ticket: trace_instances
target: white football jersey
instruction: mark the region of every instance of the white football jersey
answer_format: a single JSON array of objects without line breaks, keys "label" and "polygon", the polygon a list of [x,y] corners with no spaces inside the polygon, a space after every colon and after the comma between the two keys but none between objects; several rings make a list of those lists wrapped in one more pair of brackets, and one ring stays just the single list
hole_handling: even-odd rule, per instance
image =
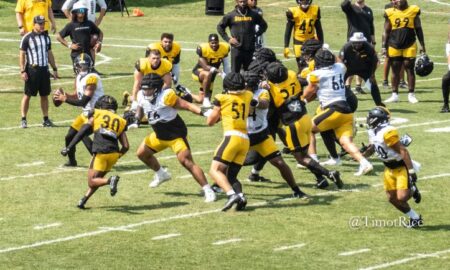
[{"label": "white football jersey", "polygon": [[[268,127],[268,123],[267,119],[268,109],[261,109],[255,108],[253,114],[249,114],[248,118],[247,119],[247,128],[248,134],[255,134],[260,132],[264,130]],[[262,99],[266,100],[270,100],[269,92],[265,89],[259,89],[253,94],[253,99],[258,100],[258,101]]]},{"label": "white football jersey", "polygon": [[156,102],[152,103],[147,99],[145,97],[142,90],[139,91],[137,97],[138,106],[140,106],[143,110],[148,119],[150,125],[155,124],[159,122],[168,122],[176,118],[177,114],[178,113],[176,109],[169,105],[170,101],[167,99],[172,99],[176,96],[175,92],[171,89],[165,89],[157,96],[155,101]]},{"label": "white football jersey", "polygon": [[78,2],[88,9],[87,13],[88,17],[88,20],[95,23],[96,15],[96,7],[97,3],[99,5],[101,9],[106,9],[107,7],[105,0],[66,0],[61,8],[61,10],[67,10],[71,11],[73,9],[73,5]]},{"label": "white football jersey", "polygon": [[101,79],[99,75],[95,73],[90,73],[86,75],[85,76],[77,75],[76,80],[76,88],[78,99],[82,100],[81,99],[84,94],[87,85],[94,84],[96,85],[96,89],[91,99],[86,106],[83,107],[83,112],[87,113],[93,109],[94,109],[96,101],[102,96],[104,95],[104,90],[103,88]]},{"label": "white football jersey", "polygon": [[322,107],[328,106],[330,104],[339,101],[346,101],[344,76],[346,71],[345,65],[341,63],[335,63],[333,66],[312,71],[308,76],[308,81],[314,83],[318,83],[319,88],[317,92],[317,96]]},{"label": "white football jersey", "polygon": [[[398,153],[388,146],[386,140],[386,134],[391,132],[391,135],[396,135],[398,138],[398,133],[396,128],[390,125],[386,125],[380,129],[375,133],[375,129],[369,129],[368,132],[369,138],[369,142],[374,145],[375,151],[378,157],[384,162],[394,161],[398,161],[402,160],[402,158],[399,153]],[[387,139],[389,139],[389,135]]]}]

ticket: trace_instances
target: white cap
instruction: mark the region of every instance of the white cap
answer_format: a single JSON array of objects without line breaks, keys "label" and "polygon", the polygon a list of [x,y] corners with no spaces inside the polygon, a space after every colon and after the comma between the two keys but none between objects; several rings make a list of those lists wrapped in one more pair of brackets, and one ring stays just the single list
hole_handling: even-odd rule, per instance
[{"label": "white cap", "polygon": [[82,9],[86,9],[88,8],[84,5],[83,1],[79,1],[77,2],[73,5],[72,10]]},{"label": "white cap", "polygon": [[363,33],[361,32],[355,32],[349,40],[349,41],[354,42],[366,42],[367,40]]}]

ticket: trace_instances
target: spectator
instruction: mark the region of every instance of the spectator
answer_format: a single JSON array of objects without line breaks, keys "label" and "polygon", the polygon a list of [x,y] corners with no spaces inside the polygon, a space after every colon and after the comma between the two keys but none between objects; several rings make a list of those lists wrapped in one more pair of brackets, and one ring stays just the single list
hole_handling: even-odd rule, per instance
[{"label": "spectator", "polygon": [[[86,6],[88,10],[87,12],[88,20],[89,20],[94,23],[98,26],[101,24],[102,20],[106,13],[107,7],[105,0],[66,0],[63,5],[61,9],[64,13],[67,18],[71,21],[73,19],[69,10],[73,9],[74,4],[78,2],[83,3],[85,7]],[[100,7],[100,14],[98,18],[96,18],[96,7],[97,3]]]},{"label": "spectator", "polygon": [[[231,46],[231,68],[233,72],[239,72],[242,66],[244,70],[247,70],[249,65],[252,60],[253,54],[255,50],[255,37],[262,35],[267,29],[267,24],[263,18],[255,11],[249,8],[247,0],[235,0],[236,4],[235,9],[224,16],[217,26],[217,31],[225,41],[229,42]],[[230,29],[231,37],[227,34],[225,30],[228,26]],[[256,32],[255,30],[256,24],[261,28]]]},{"label": "spectator", "polygon": [[[262,17],[263,17],[263,10],[259,7],[257,5],[257,0],[248,0],[248,4],[249,8],[255,11]],[[264,34],[262,34],[258,36],[255,36],[255,49],[259,49],[265,46],[265,41]],[[258,25],[255,26],[255,31],[258,32],[260,26]]]},{"label": "spectator", "polygon": [[[442,89],[444,104],[441,110],[441,113],[446,113],[450,112],[449,107],[449,103],[450,83],[450,32],[449,30],[448,37],[448,41],[446,45],[446,52],[448,64],[448,67],[449,71],[444,76],[442,80]],[[449,21],[449,27],[450,25],[450,19]]]},{"label": "spectator", "polygon": [[48,32],[49,28],[49,22],[50,20],[52,33],[56,33],[56,25],[51,5],[52,1],[50,0],[43,0],[39,1],[31,0],[18,0],[15,11],[16,13],[16,18],[19,30],[20,35],[22,36],[29,32],[33,31],[34,27],[34,18],[39,15],[43,15],[45,19],[46,23],[45,22],[44,30]]},{"label": "spectator", "polygon": [[19,61],[21,77],[25,81],[24,94],[21,104],[21,113],[22,117],[21,124],[21,128],[27,128],[27,115],[31,96],[36,96],[39,91],[41,104],[41,108],[43,115],[43,127],[52,127],[53,123],[48,119],[48,96],[51,92],[50,75],[48,68],[48,63],[52,66],[54,72],[53,77],[56,79],[58,75],[54,57],[51,48],[51,42],[47,32],[44,30],[45,18],[43,15],[39,15],[33,18],[34,23],[34,27],[31,32],[30,32],[23,37],[20,44]]}]

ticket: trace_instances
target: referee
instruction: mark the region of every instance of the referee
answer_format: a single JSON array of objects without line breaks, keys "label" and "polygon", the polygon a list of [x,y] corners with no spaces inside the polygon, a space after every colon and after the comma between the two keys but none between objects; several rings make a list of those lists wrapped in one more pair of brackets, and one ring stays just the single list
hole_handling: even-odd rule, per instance
[{"label": "referee", "polygon": [[31,96],[36,96],[39,91],[41,103],[41,108],[43,115],[43,127],[52,127],[53,123],[48,119],[48,96],[51,92],[50,77],[51,75],[48,68],[48,63],[52,66],[54,73],[52,76],[56,79],[58,78],[57,68],[53,54],[51,50],[51,42],[47,32],[44,31],[45,17],[40,14],[33,19],[34,26],[32,32],[27,33],[22,39],[20,44],[19,61],[21,78],[25,81],[24,94],[21,104],[21,113],[22,117],[21,124],[21,128],[27,128],[27,122],[26,118],[28,111]]}]

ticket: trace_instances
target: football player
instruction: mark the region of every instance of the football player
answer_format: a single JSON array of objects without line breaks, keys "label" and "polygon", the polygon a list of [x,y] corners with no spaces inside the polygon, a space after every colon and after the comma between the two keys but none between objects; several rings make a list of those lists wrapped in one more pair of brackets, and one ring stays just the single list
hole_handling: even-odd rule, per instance
[{"label": "football player", "polygon": [[218,186],[225,192],[228,197],[227,201],[221,211],[227,211],[236,203],[236,210],[242,210],[246,207],[247,201],[243,193],[241,184],[237,179],[237,175],[243,164],[250,145],[249,138],[247,132],[247,120],[253,95],[251,91],[246,90],[245,82],[243,77],[240,73],[230,72],[224,77],[223,84],[224,93],[215,95],[214,108],[206,112],[207,118],[207,124],[211,126],[218,122],[221,118],[224,134],[224,138],[220,144],[216,149],[210,170],[210,175]]},{"label": "football player", "polygon": [[286,139],[287,145],[290,151],[294,156],[297,162],[306,167],[317,177],[317,187],[324,187],[328,185],[326,177],[335,182],[338,188],[342,188],[343,184],[338,171],[329,171],[323,167],[316,161],[309,156],[307,151],[309,146],[311,133],[311,119],[307,112],[304,101],[300,97],[302,90],[295,71],[289,70],[280,63],[275,62],[268,65],[266,69],[266,73],[268,81],[264,86],[268,88],[274,105],[286,132]]},{"label": "football player", "polygon": [[[111,176],[107,180],[106,175],[123,155],[128,151],[129,145],[126,133],[126,120],[116,114],[118,105],[116,100],[113,96],[104,95],[99,98],[95,104],[95,108],[89,112],[88,119],[78,132],[71,142],[61,152],[62,155],[67,155],[76,144],[90,133],[94,133],[93,147],[92,148],[93,156],[89,166],[88,175],[88,189],[86,193],[76,206],[81,209],[85,209],[85,205],[90,197],[94,194],[99,187],[109,185],[111,196],[115,196],[117,192],[117,188],[120,177],[117,175]],[[119,142],[122,147],[119,149]]]},{"label": "football player", "polygon": [[[446,53],[448,64],[448,69],[449,71],[443,76],[442,81],[442,91],[444,104],[441,110],[441,113],[446,113],[450,112],[449,105],[450,84],[450,29],[449,29],[448,36],[448,40],[446,44]],[[449,26],[450,28],[450,19],[449,21]]]},{"label": "football player", "polygon": [[[289,44],[290,42],[291,34],[293,31],[293,37],[294,53],[298,63],[299,62],[301,54],[301,48],[305,41],[311,39],[315,38],[324,43],[324,38],[320,19],[321,18],[319,5],[313,5],[311,0],[296,0],[298,6],[289,8],[286,12],[287,21],[285,29],[284,40],[284,57],[288,58],[290,54]],[[299,64],[298,65],[299,72],[302,70]]]},{"label": "football player", "polygon": [[305,89],[303,96],[308,102],[313,100],[316,95],[320,102],[320,106],[317,110],[313,120],[312,132],[315,133],[333,130],[342,147],[356,160],[360,163],[359,170],[353,175],[360,176],[373,170],[373,166],[367,159],[363,157],[359,150],[353,143],[353,114],[352,110],[347,102],[345,85],[344,84],[344,77],[346,70],[345,66],[341,63],[336,63],[336,59],[331,51],[324,49],[319,49],[316,53],[314,58],[315,64],[315,70],[308,75],[308,85]]},{"label": "football player", "polygon": [[392,69],[392,96],[384,102],[399,102],[398,92],[400,77],[400,73],[403,65],[407,73],[409,90],[408,99],[409,103],[417,103],[418,101],[414,94],[415,82],[415,75],[414,68],[417,51],[416,36],[420,44],[420,53],[426,53],[425,47],[424,38],[420,17],[420,8],[415,5],[408,5],[407,0],[392,0],[393,7],[386,9],[384,13],[385,20],[384,29],[384,34],[382,44],[382,54],[388,56]]},{"label": "football player", "polygon": [[162,33],[161,35],[160,42],[151,43],[146,50],[145,56],[148,57],[151,50],[157,50],[161,53],[161,57],[168,60],[172,65],[172,70],[171,70],[173,78],[174,84],[177,85],[179,81],[180,71],[180,63],[181,47],[178,42],[174,42],[174,35],[171,33]]},{"label": "football player", "polygon": [[[74,121],[71,125],[65,138],[65,145],[67,147],[79,130],[87,121],[89,112],[93,109],[96,102],[99,98],[104,95],[104,92],[100,76],[96,73],[92,72],[93,64],[91,57],[88,54],[82,53],[76,57],[74,63],[74,68],[77,74],[75,81],[75,92],[72,94],[65,93],[62,89],[55,92],[53,98],[55,101],[64,102],[73,106],[80,107],[82,108],[82,112]],[[67,155],[69,160],[64,166],[77,166],[76,156],[75,158],[76,146],[70,148],[70,150]],[[92,154],[92,141],[87,134],[82,140],[88,150]]]},{"label": "football player", "polygon": [[[270,100],[270,94],[266,89],[258,87],[260,80],[260,76],[256,73],[248,71],[244,73],[244,77],[247,88],[253,90],[253,101],[257,104],[250,113],[250,114],[247,120],[247,127],[250,144],[250,150],[256,151],[262,158],[270,162],[273,166],[277,168],[283,178],[288,184],[294,192],[294,197],[301,198],[307,198],[307,195],[301,191],[299,187],[296,183],[293,174],[291,170],[282,157],[281,154],[276,145],[274,139],[269,132],[267,115],[269,110]],[[254,167],[252,170],[252,174],[260,174]]]},{"label": "football player", "polygon": [[[202,116],[202,111],[199,107],[180,98],[176,95],[175,91],[169,88],[163,90],[163,80],[158,74],[149,74],[143,77],[141,85],[141,90],[138,96],[138,114],[145,113],[154,132],[147,136],[138,148],[137,155],[141,161],[155,172],[153,180],[149,185],[151,188],[155,188],[164,182],[171,179],[171,175],[160,164],[154,154],[162,151],[167,148],[171,148],[176,155],[181,165],[187,169],[202,188],[205,195],[205,202],[213,202],[216,198],[214,193],[207,181],[203,171],[194,161],[191,152],[189,144],[187,140],[187,128],[183,120],[178,114],[178,109],[182,109],[187,110]],[[140,119],[140,114],[136,117]]]},{"label": "football player", "polygon": [[217,74],[223,74],[223,70],[219,70],[224,58],[228,56],[230,49],[230,44],[223,42],[219,42],[219,38],[217,34],[210,34],[208,38],[208,43],[204,43],[199,45],[196,52],[199,57],[198,63],[196,65],[193,69],[192,77],[201,84],[199,95],[192,94],[193,100],[198,103],[202,103],[206,107],[211,106],[210,99],[212,94],[213,84]]},{"label": "football player", "polygon": [[390,113],[385,107],[377,107],[369,111],[367,118],[367,122],[370,145],[366,155],[369,155],[375,151],[378,157],[383,161],[385,168],[383,175],[384,181],[384,186],[389,202],[396,208],[410,217],[410,221],[407,227],[418,227],[422,225],[422,217],[412,209],[408,203],[408,201],[412,196],[417,204],[421,202],[421,195],[416,185],[417,177],[417,171],[406,147],[401,143],[398,131],[395,127],[391,126],[389,122],[390,117]]}]

